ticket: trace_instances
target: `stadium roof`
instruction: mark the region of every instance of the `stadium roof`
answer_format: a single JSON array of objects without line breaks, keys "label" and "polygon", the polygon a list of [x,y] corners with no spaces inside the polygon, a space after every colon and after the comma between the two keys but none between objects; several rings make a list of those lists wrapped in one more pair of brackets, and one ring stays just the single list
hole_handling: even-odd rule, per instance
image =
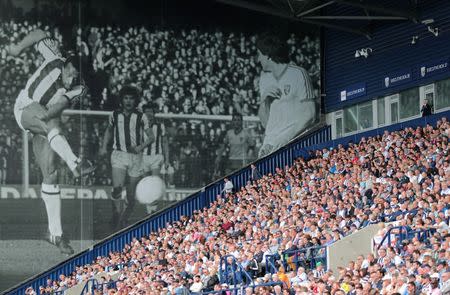
[{"label": "stadium roof", "polygon": [[418,22],[418,7],[420,0],[312,0],[216,0],[218,2],[272,15],[292,20],[324,27],[348,32],[364,36],[370,39],[373,31],[380,25],[395,22]]}]

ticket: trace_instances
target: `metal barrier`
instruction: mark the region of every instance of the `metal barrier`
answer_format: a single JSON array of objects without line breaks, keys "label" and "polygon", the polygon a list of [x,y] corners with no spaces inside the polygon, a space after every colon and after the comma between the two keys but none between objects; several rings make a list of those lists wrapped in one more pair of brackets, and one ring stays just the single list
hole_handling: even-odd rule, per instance
[{"label": "metal barrier", "polygon": [[265,271],[266,275],[268,273],[272,274],[277,273],[278,269],[276,266],[276,259],[277,261],[276,255],[266,255],[265,260]]},{"label": "metal barrier", "polygon": [[219,278],[221,284],[225,283],[229,285],[235,285],[233,286],[244,284],[242,285],[247,286],[253,283],[253,279],[248,273],[236,259],[233,255],[227,255],[221,257],[220,261]]},{"label": "metal barrier", "polygon": [[[194,211],[207,207],[216,200],[223,187],[223,179],[220,179],[182,201],[178,203],[107,238],[89,249],[81,252],[43,273],[39,274],[24,282],[6,291],[5,294],[24,294],[26,289],[31,286],[35,290],[39,290],[39,286],[45,285],[47,279],[57,280],[60,274],[68,275],[74,271],[76,266],[80,266],[92,263],[97,256],[107,256],[109,252],[121,250],[126,244],[131,242],[133,237],[139,238],[166,226],[167,222],[179,220],[181,216],[191,216]],[[434,115],[376,129],[331,141],[331,126],[326,126],[295,140],[272,154],[257,161],[255,165],[261,174],[274,173],[276,168],[282,168],[293,163],[294,159],[300,156],[308,157],[310,151],[326,148],[335,147],[340,144],[346,145],[350,142],[357,142],[363,137],[382,135],[385,130],[394,131],[409,127],[424,126],[428,124],[435,124],[441,117],[449,117],[450,111],[446,111]],[[233,182],[235,188],[238,189],[246,184],[251,178],[251,171],[248,166],[227,177]]]},{"label": "metal barrier", "polygon": [[252,288],[253,292],[256,288],[265,287],[272,287],[278,285],[282,286],[284,284],[281,282],[269,282],[271,283],[267,283],[249,286],[243,286],[231,288],[227,288],[219,290],[199,293],[203,295],[214,294],[218,294],[222,295],[224,291],[226,295],[241,295],[245,294],[245,289],[250,288]]},{"label": "metal barrier", "polygon": [[96,289],[97,290],[102,291],[102,295],[105,288],[107,289],[112,288],[116,288],[116,282],[112,281],[112,282],[99,283],[96,279],[91,279],[87,281],[85,286],[84,287],[81,292],[81,295],[90,294],[95,294]]},{"label": "metal barrier", "polygon": [[327,269],[327,246],[316,246],[314,247],[303,248],[295,250],[285,251],[282,254],[282,262],[285,270],[296,270],[300,266],[306,269],[315,269],[317,263],[319,262],[323,264],[325,269]]},{"label": "metal barrier", "polygon": [[380,218],[383,222],[392,222],[396,220],[398,216],[400,216],[404,217],[409,214],[414,216],[417,214],[418,210],[416,209],[412,210],[404,211],[399,211],[392,213],[388,215],[381,215]]},{"label": "metal barrier", "polygon": [[[388,246],[393,246],[398,248],[402,247],[402,241],[408,241],[414,238],[418,238],[419,241],[423,242],[427,242],[429,238],[432,234],[436,232],[436,229],[432,228],[415,230],[412,229],[408,226],[397,226],[391,228],[386,232],[377,248],[380,249],[386,242]],[[394,246],[393,241],[395,243]]]}]

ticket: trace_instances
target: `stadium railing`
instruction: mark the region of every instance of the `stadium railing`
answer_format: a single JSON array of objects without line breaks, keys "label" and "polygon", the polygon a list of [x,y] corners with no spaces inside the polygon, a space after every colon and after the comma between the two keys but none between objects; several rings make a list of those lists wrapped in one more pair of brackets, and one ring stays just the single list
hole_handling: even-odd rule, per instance
[{"label": "stadium railing", "polygon": [[265,273],[268,274],[272,274],[277,273],[278,269],[276,263],[277,259],[277,255],[266,255],[265,260]]},{"label": "stadium railing", "polygon": [[391,228],[386,232],[377,248],[378,250],[384,245],[394,246],[401,249],[402,242],[406,240],[408,241],[414,238],[418,238],[419,241],[423,242],[427,242],[431,235],[437,231],[433,228],[414,230],[407,226],[396,226]]},{"label": "stadium railing", "polygon": [[95,294],[96,289],[97,290],[102,292],[102,294],[105,294],[104,289],[115,288],[116,286],[116,282],[108,282],[100,283],[95,279],[89,279],[81,292],[81,295],[88,294]]},{"label": "stadium railing", "polygon": [[[112,235],[88,249],[77,254],[45,272],[35,276],[5,291],[5,294],[24,294],[26,289],[30,286],[39,291],[39,286],[45,285],[47,279],[56,280],[60,274],[68,275],[75,271],[75,267],[92,263],[97,256],[106,256],[112,251],[122,250],[125,245],[131,242],[133,237],[140,238],[165,226],[169,222],[176,221],[182,216],[191,216],[194,211],[208,206],[215,201],[221,191],[223,184],[223,178],[213,183],[187,198],[172,206],[154,214],[150,217],[143,220],[119,232]],[[450,111],[446,111],[430,116],[416,119],[367,131],[362,133],[333,140],[331,136],[331,126],[326,126],[291,142],[284,147],[254,163],[261,174],[274,173],[276,168],[291,165],[296,157],[302,156],[308,157],[310,151],[326,148],[335,147],[341,144],[346,145],[351,142],[357,142],[363,137],[382,135],[385,130],[395,131],[410,127],[424,126],[428,124],[435,125],[437,121],[443,117],[449,117]],[[228,176],[234,185],[235,189],[239,189],[251,179],[251,170],[248,166]]]},{"label": "stadium railing", "polygon": [[226,255],[221,257],[220,264],[219,275],[220,283],[225,283],[229,285],[238,285],[242,284],[246,286],[253,284],[253,279],[250,275],[236,259],[233,255]]},{"label": "stadium railing", "polygon": [[226,295],[241,295],[245,294],[245,289],[249,288],[253,288],[251,289],[254,290],[259,287],[270,287],[278,285],[282,286],[284,284],[281,282],[269,282],[271,283],[266,283],[249,286],[242,286],[231,288],[229,288],[213,291],[199,293],[202,295],[214,294],[218,294],[222,295],[224,291]]},{"label": "stadium railing", "polygon": [[300,265],[306,269],[315,269],[316,263],[321,262],[325,269],[327,269],[327,252],[328,244],[323,246],[319,246],[303,248],[295,250],[285,251],[282,254],[282,262],[285,270],[296,270]]},{"label": "stadium railing", "polygon": [[382,215],[380,216],[380,220],[382,220],[385,222],[391,222],[395,221],[400,215],[403,219],[406,215],[411,215],[415,216],[419,210],[415,209],[414,210],[400,211],[395,212],[387,215]]}]

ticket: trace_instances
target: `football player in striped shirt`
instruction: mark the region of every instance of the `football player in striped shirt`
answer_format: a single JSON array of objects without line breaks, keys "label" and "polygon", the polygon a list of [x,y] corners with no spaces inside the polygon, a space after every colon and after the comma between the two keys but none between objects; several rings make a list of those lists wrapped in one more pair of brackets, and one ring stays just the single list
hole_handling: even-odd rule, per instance
[{"label": "football player in striped shirt", "polygon": [[[142,168],[142,175],[149,175],[161,177],[161,168],[165,161],[168,161],[169,151],[168,144],[168,140],[166,133],[165,125],[157,120],[155,117],[155,112],[157,108],[156,104],[152,103],[148,103],[142,106],[142,109],[149,122],[149,127],[154,139],[143,151]],[[146,206],[148,215],[152,213],[158,208],[154,203]],[[145,140],[148,141],[145,133],[144,135]]]},{"label": "football player in striped shirt", "polygon": [[[114,111],[109,118],[109,123],[103,139],[103,144],[99,155],[106,155],[110,142],[113,141],[113,150],[111,154],[112,178],[112,183],[113,187],[111,197],[113,205],[113,211],[111,223],[114,229],[125,226],[135,204],[135,192],[136,186],[142,175],[142,155],[144,150],[154,139],[153,133],[149,130],[149,123],[147,117],[136,109],[138,103],[139,93],[137,88],[130,86],[124,86],[120,91],[121,104],[120,109]],[[126,185],[126,203],[125,209],[122,200],[122,193]],[[144,132],[146,136],[144,141]]]},{"label": "football player in striped shirt", "polygon": [[292,139],[304,131],[313,124],[316,118],[316,100],[312,84],[309,75],[305,69],[297,66],[289,61],[289,54],[287,44],[283,42],[276,36],[267,34],[260,37],[257,43],[258,55],[258,60],[262,66],[262,72],[259,85],[261,100],[259,115],[265,129],[265,134],[263,143],[259,153],[260,158],[276,150],[286,144]]},{"label": "football player in striped shirt", "polygon": [[86,87],[76,84],[79,73],[79,62],[72,57],[63,58],[59,50],[58,43],[41,30],[36,30],[31,32],[18,43],[9,45],[6,50],[13,56],[18,56],[23,50],[34,45],[38,52],[44,57],[44,61],[28,80],[24,88],[20,92],[13,107],[16,120],[20,128],[33,134],[33,151],[43,174],[43,180],[41,194],[44,201],[47,213],[49,230],[49,241],[54,244],[65,254],[70,254],[74,252],[67,241],[63,236],[61,221],[61,208],[60,189],[57,183],[56,154],[62,158],[76,177],[92,172],[94,167],[90,166],[84,167],[84,162],[74,154],[65,137],[60,132],[60,116],[63,110],[69,107],[75,101],[84,95],[86,91]]}]

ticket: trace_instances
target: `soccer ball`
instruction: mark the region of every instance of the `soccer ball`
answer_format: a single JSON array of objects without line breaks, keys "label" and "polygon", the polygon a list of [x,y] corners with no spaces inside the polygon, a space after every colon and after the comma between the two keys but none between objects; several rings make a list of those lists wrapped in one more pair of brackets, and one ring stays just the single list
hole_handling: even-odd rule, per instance
[{"label": "soccer ball", "polygon": [[147,176],[140,180],[136,188],[136,197],[139,203],[148,205],[161,198],[164,196],[166,189],[164,181],[160,177],[156,176]]}]

